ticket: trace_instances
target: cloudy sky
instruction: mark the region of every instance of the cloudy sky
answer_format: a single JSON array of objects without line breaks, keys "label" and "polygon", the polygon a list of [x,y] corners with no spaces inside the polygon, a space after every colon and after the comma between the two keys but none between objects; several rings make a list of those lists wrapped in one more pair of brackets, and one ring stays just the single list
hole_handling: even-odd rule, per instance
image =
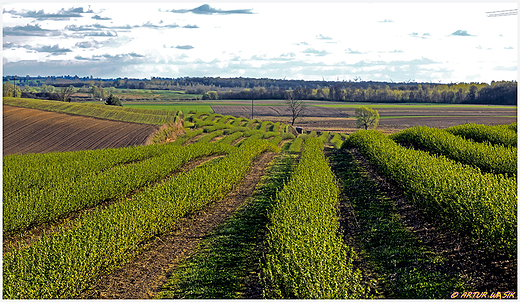
[{"label": "cloudy sky", "polygon": [[3,3],[3,75],[72,75],[111,78],[124,77],[149,78],[153,76],[166,77],[197,77],[201,76],[224,77],[259,77],[313,80],[350,80],[438,82],[490,82],[494,80],[518,80],[518,15],[490,17],[488,12],[518,9],[517,2],[408,3],[368,2],[221,2],[213,1],[196,3],[176,2],[139,3],[141,2],[94,2],[57,3],[31,2]]}]

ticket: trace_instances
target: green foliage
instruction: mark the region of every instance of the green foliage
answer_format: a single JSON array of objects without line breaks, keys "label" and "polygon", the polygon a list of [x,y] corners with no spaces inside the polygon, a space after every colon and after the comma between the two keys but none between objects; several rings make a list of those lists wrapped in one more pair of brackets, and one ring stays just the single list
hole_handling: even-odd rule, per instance
[{"label": "green foliage", "polygon": [[265,236],[267,220],[267,209],[272,203],[277,191],[282,189],[292,170],[293,156],[283,155],[269,166],[266,174],[251,197],[228,219],[205,237],[194,253],[179,264],[163,287],[163,291],[159,295],[160,299],[244,299],[244,293],[250,290],[248,281],[255,276],[263,252],[261,248]]},{"label": "green foliage", "polygon": [[366,130],[370,128],[376,128],[378,125],[380,117],[378,111],[364,106],[360,106],[355,110],[356,124],[358,128],[362,128]]},{"label": "green foliage", "polygon": [[269,221],[267,239],[267,250],[262,268],[263,270],[264,298],[289,299],[354,299],[365,298],[369,289],[362,284],[359,270],[354,269],[352,263],[356,253],[344,243],[339,227],[337,203],[339,194],[336,181],[320,148],[317,138],[309,138],[304,144],[301,159],[289,182],[277,195],[275,202],[268,213]]},{"label": "green foliage", "polygon": [[[214,131],[224,129],[228,129],[233,128],[233,126],[229,124],[221,123],[217,122],[213,123],[212,121],[212,124],[205,127],[204,130],[205,133],[209,133]],[[210,123],[208,122],[202,122],[205,123]]]},{"label": "green foliage", "polygon": [[73,152],[4,156],[3,225],[3,231],[8,233],[23,230],[35,225],[53,221],[72,212],[91,207],[108,200],[123,196],[138,188],[150,184],[176,170],[183,164],[196,157],[205,156],[216,153],[230,152],[226,148],[197,144],[185,148],[174,145],[136,147]]},{"label": "green foliage", "polygon": [[302,144],[303,144],[304,138],[302,134],[300,135],[292,141],[290,146],[289,147],[288,151],[291,152],[300,152]]},{"label": "green foliage", "polygon": [[506,146],[517,147],[517,142],[516,123],[514,123],[510,125],[503,125],[495,126],[480,124],[470,124],[458,125],[450,127],[445,129],[445,131],[455,135],[460,136],[464,138],[473,140],[477,142],[488,142],[494,144],[501,144]]},{"label": "green foliage", "polygon": [[353,235],[360,246],[364,260],[378,276],[379,291],[382,296],[376,298],[395,299],[438,299],[449,298],[454,291],[465,292],[459,275],[447,269],[447,260],[431,251],[414,233],[410,232],[400,215],[395,203],[395,199],[382,190],[375,180],[370,177],[366,169],[354,157],[351,152],[343,150],[333,154],[331,161],[337,176],[341,179],[343,192],[355,218],[357,230]]},{"label": "green foliage", "polygon": [[106,105],[117,106],[123,106],[119,98],[116,96],[112,94],[111,93],[105,102]]},{"label": "green foliage", "polygon": [[[57,232],[50,235],[45,235],[29,247],[13,250],[3,255],[3,297],[7,299],[44,299],[73,298],[90,286],[104,273],[109,273],[126,262],[138,253],[142,245],[154,237],[169,230],[183,217],[190,213],[201,210],[209,203],[219,201],[242,181],[249,170],[254,159],[264,151],[276,151],[274,147],[266,141],[258,140],[244,144],[219,161],[206,164],[156,185],[134,195],[130,198],[114,204],[104,209],[99,209],[84,215],[74,221],[71,228],[62,228]],[[186,152],[180,152],[183,158],[191,156]],[[211,144],[210,146],[222,148],[223,144]],[[190,148],[194,153],[197,148]]]},{"label": "green foliage", "polygon": [[335,133],[333,137],[330,141],[330,142],[334,147],[336,149],[340,149],[343,143],[343,140],[341,135],[337,133]]},{"label": "green foliage", "polygon": [[161,125],[173,123],[177,115],[177,111],[153,110],[119,107],[120,106],[106,106],[101,104],[83,103],[66,103],[57,101],[15,98],[3,98],[4,104],[13,106],[37,109],[56,112],[67,113],[113,120]]},{"label": "green foliage", "polygon": [[21,89],[17,86],[13,84],[9,83],[4,83],[3,86],[3,96],[4,98],[9,97],[13,97],[17,98],[21,97]]},{"label": "green foliage", "polygon": [[282,135],[282,139],[285,140],[297,138],[294,135],[294,134],[288,132],[284,132]]},{"label": "green foliage", "polygon": [[390,138],[399,143],[403,143],[410,144],[421,149],[425,149],[433,153],[442,155],[459,162],[477,167],[485,172],[496,173],[516,177],[517,171],[517,148],[509,147],[502,145],[492,145],[489,143],[476,143],[442,130],[423,126],[412,127],[389,136]]},{"label": "green foliage", "polygon": [[243,137],[243,132],[233,132],[235,133],[226,136],[218,141],[218,143],[225,144],[230,144],[237,140],[238,139],[242,137]]},{"label": "green foliage", "polygon": [[517,246],[517,183],[516,178],[507,178],[500,174],[481,173],[480,170],[451,160],[441,156],[433,156],[426,152],[403,147],[381,133],[373,130],[362,130],[348,136],[343,146],[356,146],[385,176],[396,182],[406,195],[418,208],[423,210],[425,214],[448,227],[475,240],[483,249],[493,252],[504,253],[510,257],[516,256]]}]

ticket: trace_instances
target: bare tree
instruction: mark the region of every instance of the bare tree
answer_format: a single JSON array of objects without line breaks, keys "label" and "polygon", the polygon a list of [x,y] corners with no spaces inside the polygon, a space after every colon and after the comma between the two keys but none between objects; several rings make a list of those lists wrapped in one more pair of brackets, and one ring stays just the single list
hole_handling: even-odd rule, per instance
[{"label": "bare tree", "polygon": [[288,108],[291,114],[291,125],[295,125],[294,124],[297,118],[302,117],[303,117],[304,113],[305,113],[306,105],[301,99],[295,97],[294,93],[291,91],[287,91],[285,94],[285,101],[284,101]]},{"label": "bare tree", "polygon": [[70,85],[69,87],[63,87],[59,90],[61,91],[57,93],[58,100],[65,102],[70,102],[70,97],[76,92],[74,86]]}]

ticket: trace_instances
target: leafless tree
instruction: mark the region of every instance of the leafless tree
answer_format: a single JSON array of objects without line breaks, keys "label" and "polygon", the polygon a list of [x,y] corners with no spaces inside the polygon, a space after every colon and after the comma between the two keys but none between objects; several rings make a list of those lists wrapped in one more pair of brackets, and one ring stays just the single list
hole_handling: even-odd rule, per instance
[{"label": "leafless tree", "polygon": [[63,87],[59,90],[61,91],[57,93],[58,100],[65,102],[70,102],[70,97],[76,92],[74,86],[70,85],[69,87]]},{"label": "leafless tree", "polygon": [[296,119],[303,116],[305,112],[307,106],[306,105],[301,99],[295,97],[294,93],[291,91],[287,91],[285,94],[285,101],[284,101],[288,108],[291,114],[291,125],[294,125]]}]

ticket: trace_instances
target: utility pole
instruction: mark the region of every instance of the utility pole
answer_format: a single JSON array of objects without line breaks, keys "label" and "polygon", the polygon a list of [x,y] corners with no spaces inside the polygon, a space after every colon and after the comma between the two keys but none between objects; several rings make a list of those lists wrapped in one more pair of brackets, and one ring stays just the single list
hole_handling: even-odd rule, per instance
[{"label": "utility pole", "polygon": [[254,117],[254,108],[253,95],[251,98],[251,119],[255,118]]}]

